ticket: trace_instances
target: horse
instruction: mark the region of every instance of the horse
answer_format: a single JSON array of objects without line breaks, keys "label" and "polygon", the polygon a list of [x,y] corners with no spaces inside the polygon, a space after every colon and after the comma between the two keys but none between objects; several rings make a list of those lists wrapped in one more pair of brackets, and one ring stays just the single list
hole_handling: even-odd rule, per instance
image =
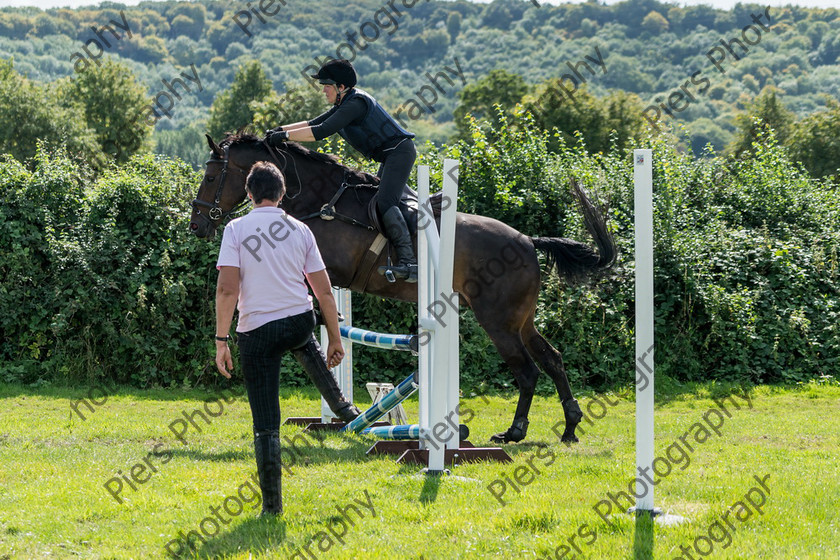
[{"label": "horse", "polygon": [[[569,384],[561,354],[536,330],[534,321],[542,274],[537,253],[544,253],[549,270],[555,267],[559,275],[573,281],[608,269],[616,261],[616,246],[602,215],[573,179],[570,184],[587,228],[597,246],[597,252],[590,246],[571,239],[552,237],[530,237],[493,218],[457,212],[453,290],[459,294],[460,303],[469,307],[512,373],[520,394],[510,428],[491,437],[494,443],[518,442],[526,438],[529,412],[541,368],[552,378],[564,410],[565,426],[561,442],[578,442],[575,430],[583,416]],[[275,147],[253,134],[235,134],[217,143],[207,134],[207,141],[212,152],[192,207],[190,230],[200,238],[214,236],[217,227],[246,204],[245,181],[252,164],[261,161],[274,162],[285,175],[287,191],[279,207],[311,228],[333,285],[408,302],[417,302],[417,284],[391,281],[373,271],[387,262],[384,252],[373,263],[370,254],[379,234],[371,224],[369,211],[379,178],[340,164],[334,156],[313,151],[292,141]],[[442,201],[438,196],[433,209],[438,217]]]}]

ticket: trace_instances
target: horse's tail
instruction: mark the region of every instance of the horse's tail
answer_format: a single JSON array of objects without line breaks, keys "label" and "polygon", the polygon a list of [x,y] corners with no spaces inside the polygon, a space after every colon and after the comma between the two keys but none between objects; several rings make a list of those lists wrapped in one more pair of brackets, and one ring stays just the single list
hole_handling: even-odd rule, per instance
[{"label": "horse's tail", "polygon": [[572,192],[583,214],[586,227],[594,239],[598,249],[597,252],[584,243],[565,238],[531,237],[534,248],[546,255],[548,268],[556,267],[559,275],[571,282],[577,281],[594,272],[605,270],[612,266],[616,260],[617,250],[614,240],[607,228],[605,218],[589,199],[574,177],[571,182]]}]

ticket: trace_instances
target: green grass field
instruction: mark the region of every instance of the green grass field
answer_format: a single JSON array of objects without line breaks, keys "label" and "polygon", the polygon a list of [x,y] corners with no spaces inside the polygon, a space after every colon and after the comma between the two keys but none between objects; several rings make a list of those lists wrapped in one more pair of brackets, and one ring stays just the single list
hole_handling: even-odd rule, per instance
[{"label": "green grass field", "polygon": [[[59,558],[168,558],[170,551],[186,558],[381,558],[442,559],[465,558],[641,558],[840,559],[840,389],[835,382],[794,387],[754,387],[748,401],[736,395],[722,401],[729,416],[711,399],[730,395],[730,386],[671,386],[657,397],[656,427],[657,449],[656,505],[687,520],[670,527],[626,515],[623,496],[634,474],[634,403],[615,394],[578,396],[583,409],[593,414],[578,445],[561,444],[551,429],[563,416],[556,398],[536,397],[527,441],[506,446],[514,464],[461,464],[447,477],[423,477],[416,467],[398,466],[392,459],[366,457],[370,438],[338,435],[306,436],[294,426],[281,428],[288,468],[284,475],[284,515],[274,519],[259,519],[249,409],[244,396],[206,403],[214,395],[197,391],[121,389],[80,410],[85,421],[70,406],[90,390],[0,386],[0,559]],[[474,413],[470,424],[474,444],[485,444],[491,434],[509,426],[515,402],[512,395],[464,398],[461,405]],[[312,415],[318,408],[314,393],[284,391],[280,398],[283,415]],[[209,424],[194,415],[199,431],[185,417],[197,408],[206,414]],[[192,532],[192,548],[178,537]],[[416,399],[405,407],[416,419]]]}]

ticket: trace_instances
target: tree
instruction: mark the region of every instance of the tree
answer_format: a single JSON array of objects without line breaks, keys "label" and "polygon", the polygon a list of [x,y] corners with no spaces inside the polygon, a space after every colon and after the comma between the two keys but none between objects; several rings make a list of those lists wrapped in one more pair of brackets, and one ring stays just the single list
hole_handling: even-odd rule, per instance
[{"label": "tree", "polygon": [[816,54],[816,62],[819,64],[826,65],[835,64],[840,56],[840,30],[834,30],[836,31],[824,35]]},{"label": "tree", "polygon": [[493,127],[499,127],[499,120],[493,105],[499,104],[508,114],[512,114],[512,110],[528,91],[528,87],[522,77],[502,69],[496,69],[476,82],[466,86],[458,93],[459,103],[453,113],[457,131],[456,138],[468,140],[469,136],[469,116],[479,119],[488,119]]},{"label": "tree", "polygon": [[149,138],[154,124],[158,118],[146,93],[146,88],[138,82],[137,78],[128,67],[108,57],[99,66],[91,65],[80,71],[67,89],[66,97],[81,106],[87,126],[94,131],[97,140],[103,151],[118,163],[124,163],[134,154],[150,146]]},{"label": "tree", "polygon": [[707,145],[711,144],[712,148],[717,151],[724,149],[727,144],[732,141],[732,134],[727,131],[710,119],[702,117],[688,124],[690,135],[690,143],[692,151],[698,157],[703,155],[706,149]]},{"label": "tree", "polygon": [[768,128],[772,128],[779,144],[784,144],[790,134],[795,117],[777,98],[777,90],[769,85],[746,107],[746,111],[736,116],[735,120],[736,128],[736,139],[728,146],[727,151],[735,155],[740,155],[744,153],[752,153],[752,145],[760,135],[758,131]]},{"label": "tree", "polygon": [[178,130],[166,130],[156,131],[154,135],[155,147],[153,151],[157,154],[162,154],[179,159],[190,164],[195,169],[201,169],[208,156],[207,144],[204,137],[205,129],[205,122],[198,121]]},{"label": "tree", "polygon": [[462,20],[461,14],[457,12],[451,12],[448,17],[446,23],[447,31],[450,37],[450,43],[454,44],[457,38],[460,33]]},{"label": "tree", "polygon": [[253,120],[254,126],[258,131],[296,122],[312,119],[328,109],[328,104],[324,95],[303,82],[291,82],[285,84],[286,93],[280,94],[273,92],[262,99],[253,101],[250,105],[254,112]]},{"label": "tree", "polygon": [[185,15],[178,15],[172,20],[170,33],[173,38],[185,36],[195,40],[199,39],[203,30],[203,24],[196,21]]},{"label": "tree", "polygon": [[486,6],[481,15],[481,25],[484,27],[490,27],[505,30],[509,29],[512,23],[521,19],[522,15],[527,8],[525,3],[512,0],[494,0]]},{"label": "tree", "polygon": [[205,33],[206,37],[215,51],[220,54],[225,53],[230,43],[239,41],[243,39],[244,35],[239,27],[235,25],[231,25],[227,22],[215,21],[209,24]]},{"label": "tree", "polygon": [[[644,105],[637,95],[620,90],[612,91],[608,97],[598,99],[587,90],[585,85],[574,91],[572,97],[562,88],[569,87],[569,82],[551,78],[539,85],[534,95],[526,96],[523,102],[524,108],[533,114],[537,125],[547,130],[556,129],[563,142],[568,145],[577,142],[576,133],[581,132],[587,151],[607,153],[611,148],[622,150],[629,148],[633,141],[644,137],[646,129],[642,115]],[[555,139],[549,145],[552,150],[559,149],[559,141]]]},{"label": "tree", "polygon": [[[630,148],[634,141],[638,141],[645,136],[647,128],[642,114],[644,109],[642,101],[637,95],[620,90],[610,91],[609,97],[603,99],[605,122],[604,130],[608,136],[601,139],[601,148],[606,154],[606,150],[613,147],[619,150],[624,150]],[[616,144],[611,144],[613,136]]]},{"label": "tree", "polygon": [[167,11],[168,19],[173,20],[182,16],[190,19],[200,28],[204,27],[206,19],[206,9],[204,5],[196,2],[179,2],[174,4]]},{"label": "tree", "polygon": [[658,35],[668,31],[669,27],[669,22],[663,15],[656,11],[650,11],[645,17],[642,22],[642,29],[653,35]]},{"label": "tree", "polygon": [[[568,145],[576,143],[575,132],[580,131],[589,150],[596,151],[602,147],[602,140],[605,136],[605,118],[601,103],[583,86],[577,90],[571,99],[562,88],[569,83],[555,78],[546,81],[539,85],[533,96],[527,96],[523,101],[524,108],[533,114],[537,125],[546,130],[556,128],[561,139]],[[558,141],[553,139],[550,148],[555,151],[558,147]]]},{"label": "tree", "polygon": [[45,142],[47,146],[65,145],[70,153],[76,155],[96,168],[104,164],[105,160],[93,133],[86,125],[79,111],[72,110],[62,106],[54,92],[20,75],[14,70],[12,61],[0,61],[0,107],[4,107],[0,114],[0,152],[10,154],[18,160],[23,162],[35,156],[39,140]]},{"label": "tree", "polygon": [[210,112],[210,119],[208,123],[208,131],[213,138],[219,138],[227,132],[231,132],[252,123],[254,119],[254,111],[252,103],[264,101],[272,94],[272,82],[266,75],[260,62],[255,59],[238,68],[231,88],[219,94],[213,102]]},{"label": "tree", "polygon": [[[311,88],[306,82],[290,82],[285,84],[285,93],[280,94],[273,92],[263,100],[251,102],[251,106],[254,111],[254,116],[253,120],[255,132],[260,135],[264,130],[274,128],[280,125],[309,120],[329,109],[324,94]],[[361,155],[336,136],[316,142],[303,142],[308,147],[336,155],[346,162],[358,159]]]},{"label": "tree", "polygon": [[840,102],[828,97],[826,110],[807,116],[794,126],[787,143],[793,159],[802,163],[809,172],[816,177],[836,176],[840,170]]}]

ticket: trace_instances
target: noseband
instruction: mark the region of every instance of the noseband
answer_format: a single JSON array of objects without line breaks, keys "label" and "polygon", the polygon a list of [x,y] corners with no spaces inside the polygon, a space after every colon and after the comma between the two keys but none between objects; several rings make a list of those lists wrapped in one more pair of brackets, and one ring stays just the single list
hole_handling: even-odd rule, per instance
[{"label": "noseband", "polygon": [[[223,149],[225,154],[222,160],[223,167],[221,175],[215,195],[214,200],[212,204],[197,198],[192,201],[191,205],[198,215],[204,220],[209,222],[211,226],[215,227],[215,222],[222,220],[235,213],[239,212],[247,206],[248,202],[247,198],[225,213],[219,205],[221,197],[224,187],[224,183],[230,163],[229,156],[229,146],[225,145]],[[201,214],[200,208],[208,208],[208,215]],[[234,169],[247,176],[247,172],[234,166]],[[218,159],[210,159],[204,164],[214,163],[218,162]]]}]

